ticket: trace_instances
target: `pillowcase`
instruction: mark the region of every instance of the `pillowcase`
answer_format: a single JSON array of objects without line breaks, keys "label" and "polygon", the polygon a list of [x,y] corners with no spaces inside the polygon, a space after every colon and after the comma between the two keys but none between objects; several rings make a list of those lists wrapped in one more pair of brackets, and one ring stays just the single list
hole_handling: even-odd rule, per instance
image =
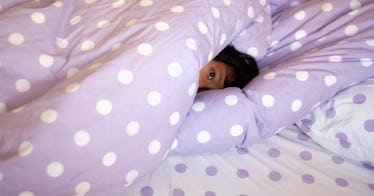
[{"label": "pillowcase", "polygon": [[374,107],[374,78],[360,84],[351,87],[339,93],[332,99],[324,103],[297,123],[308,136],[325,148],[336,154],[358,161],[374,163]]}]

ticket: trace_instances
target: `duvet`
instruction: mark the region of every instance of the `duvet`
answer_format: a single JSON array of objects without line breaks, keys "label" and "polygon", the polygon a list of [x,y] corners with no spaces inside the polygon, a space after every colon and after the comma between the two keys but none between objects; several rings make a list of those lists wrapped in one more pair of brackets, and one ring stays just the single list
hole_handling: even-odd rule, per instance
[{"label": "duvet", "polygon": [[[374,4],[370,1],[306,1],[297,6],[276,13],[267,0],[223,1],[158,1],[154,0],[128,1],[121,0],[111,1],[82,0],[78,1],[9,1],[0,3],[0,27],[0,48],[0,192],[9,195],[120,195],[134,180],[157,167],[168,154],[187,154],[220,151],[240,145],[248,146],[274,134],[281,128],[295,122],[308,113],[313,107],[335,95],[340,89],[374,76],[373,61],[374,42],[372,21]],[[199,69],[215,56],[220,50],[230,43],[243,52],[249,53],[258,60],[262,73],[242,90],[233,88],[196,94]],[[290,115],[278,116],[279,110]]]}]

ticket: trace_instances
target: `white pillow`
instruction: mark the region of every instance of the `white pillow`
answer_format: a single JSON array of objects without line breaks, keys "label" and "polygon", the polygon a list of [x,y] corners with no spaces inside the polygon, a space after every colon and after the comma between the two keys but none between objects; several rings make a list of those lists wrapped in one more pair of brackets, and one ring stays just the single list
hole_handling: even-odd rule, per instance
[{"label": "white pillow", "polygon": [[308,135],[322,146],[333,152],[357,161],[368,162],[374,163],[374,89],[374,78],[373,78],[342,91],[330,100],[318,107],[311,113],[297,123],[304,131]]}]

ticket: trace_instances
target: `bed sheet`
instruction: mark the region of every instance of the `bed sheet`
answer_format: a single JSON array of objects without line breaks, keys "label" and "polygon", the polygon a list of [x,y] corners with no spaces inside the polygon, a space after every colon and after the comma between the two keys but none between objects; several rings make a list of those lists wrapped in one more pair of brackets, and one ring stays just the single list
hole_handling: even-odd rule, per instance
[{"label": "bed sheet", "polygon": [[266,195],[290,195],[305,196],[326,195],[355,196],[359,195],[366,196],[374,194],[374,167],[368,164],[349,160],[324,149],[313,141],[296,126],[292,126],[282,130],[279,134],[268,139],[262,143],[255,145],[251,148],[239,148],[220,153],[211,153],[188,156],[169,156],[158,169],[135,182],[132,187],[122,195],[127,196],[165,196],[169,195],[176,196],[224,196],[229,195],[233,196]]}]

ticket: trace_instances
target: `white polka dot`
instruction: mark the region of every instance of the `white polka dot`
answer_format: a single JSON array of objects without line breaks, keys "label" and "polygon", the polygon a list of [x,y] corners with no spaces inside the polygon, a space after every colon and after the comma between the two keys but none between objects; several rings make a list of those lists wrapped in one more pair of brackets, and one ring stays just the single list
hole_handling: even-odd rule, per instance
[{"label": "white polka dot", "polygon": [[299,30],[294,34],[296,35],[294,35],[296,40],[300,40],[306,37],[307,35],[307,33],[303,30]]},{"label": "white polka dot", "polygon": [[57,47],[59,47],[61,49],[67,48],[68,44],[68,41],[66,39],[60,38],[56,38],[56,43]]},{"label": "white polka dot", "polygon": [[16,45],[20,45],[24,43],[24,36],[22,34],[18,33],[15,33],[11,34],[8,38],[8,40],[11,44]]},{"label": "white polka dot", "polygon": [[291,50],[294,51],[295,51],[302,47],[302,44],[298,41],[296,41],[292,43],[291,46]]},{"label": "white polka dot", "polygon": [[26,156],[30,154],[32,152],[33,148],[33,144],[29,141],[23,141],[19,147],[18,150],[18,155],[21,156]]},{"label": "white polka dot", "polygon": [[298,100],[294,100],[291,106],[291,110],[294,112],[296,112],[300,110],[302,106],[302,101],[297,99]]},{"label": "white polka dot", "polygon": [[240,125],[235,125],[231,127],[230,130],[230,135],[233,136],[238,136],[242,135],[242,134],[244,130],[242,126]]},{"label": "white polka dot", "polygon": [[93,3],[97,1],[95,0],[84,0],[85,4],[92,4]]},{"label": "white polka dot", "polygon": [[322,11],[327,12],[331,11],[333,9],[333,5],[330,3],[324,3],[321,8]]},{"label": "white polka dot", "polygon": [[125,27],[130,27],[134,25],[138,22],[138,19],[134,18],[132,19],[130,19],[125,25]]},{"label": "white polka dot", "polygon": [[309,76],[309,73],[306,71],[297,71],[295,74],[295,75],[297,79],[297,80],[301,81],[305,81],[308,80]]},{"label": "white polka dot", "polygon": [[73,77],[75,75],[79,72],[79,69],[75,68],[70,68],[67,73],[67,76],[65,77],[69,78]]},{"label": "white polka dot", "polygon": [[140,6],[144,7],[153,5],[153,0],[141,0],[140,2]]},{"label": "white polka dot", "polygon": [[62,175],[64,171],[64,167],[62,163],[58,162],[54,162],[50,163],[47,167],[46,171],[48,175],[48,176],[53,177],[55,178],[60,176]]},{"label": "white polka dot", "polygon": [[81,130],[77,131],[74,135],[74,141],[77,146],[85,146],[89,144],[90,140],[90,135],[87,131],[83,130]]},{"label": "white polka dot", "polygon": [[75,25],[81,22],[82,18],[81,16],[76,16],[74,17],[69,21],[71,25]]},{"label": "white polka dot", "polygon": [[168,69],[168,74],[173,77],[178,77],[182,74],[183,70],[181,65],[177,62],[173,62],[169,64]]},{"label": "white polka dot", "polygon": [[57,119],[58,115],[57,111],[52,109],[48,109],[43,112],[42,113],[40,117],[41,121],[48,124],[55,122]]},{"label": "white polka dot", "polygon": [[184,11],[184,7],[179,5],[178,5],[171,7],[170,11],[176,13],[182,13]]},{"label": "white polka dot", "polygon": [[113,165],[116,161],[117,157],[115,153],[113,152],[109,152],[105,154],[102,159],[102,163],[104,166],[109,167]]},{"label": "white polka dot", "polygon": [[199,101],[195,103],[194,103],[192,107],[193,111],[198,112],[200,112],[204,110],[205,108],[205,103],[200,101]]},{"label": "white polka dot", "polygon": [[3,114],[7,112],[7,107],[5,103],[1,102],[0,103],[0,114]]},{"label": "white polka dot", "polygon": [[300,21],[304,19],[306,15],[304,11],[303,10],[296,12],[294,15],[294,17],[295,19]]},{"label": "white polka dot", "polygon": [[358,14],[356,13],[358,13],[358,9],[354,9],[356,10],[352,10],[352,11],[347,14],[351,16]]},{"label": "white polka dot", "polygon": [[70,93],[76,92],[78,89],[79,91],[80,85],[79,83],[71,83],[73,84],[69,84],[65,89],[65,92]]},{"label": "white polka dot", "polygon": [[221,46],[225,44],[227,38],[226,34],[223,33],[222,35],[221,33],[219,45]]},{"label": "white polka dot", "polygon": [[32,13],[31,16],[32,21],[38,24],[41,24],[45,22],[45,18],[46,19],[44,14],[40,12],[34,12],[36,13]]},{"label": "white polka dot", "polygon": [[192,83],[194,84],[191,84],[188,90],[188,94],[189,96],[193,96],[195,94],[196,90],[196,85],[197,87],[196,83]]},{"label": "white polka dot", "polygon": [[94,63],[87,68],[89,70],[94,70],[100,67],[102,64],[101,62],[98,62]]},{"label": "white polka dot", "polygon": [[197,135],[197,139],[199,143],[205,143],[209,142],[209,141],[211,137],[209,132],[207,131],[200,131]]},{"label": "white polka dot", "polygon": [[54,7],[58,7],[58,8],[62,6],[62,2],[60,1],[56,1],[52,4]]},{"label": "white polka dot", "polygon": [[18,79],[15,84],[16,88],[17,91],[20,92],[26,92],[30,90],[31,86],[30,82],[28,80],[24,79]]},{"label": "white polka dot", "polygon": [[210,9],[212,14],[214,18],[219,19],[220,18],[220,14],[219,10],[215,7],[211,7]]},{"label": "white polka dot", "polygon": [[271,47],[277,46],[276,45],[280,42],[276,40],[271,43]]},{"label": "white polka dot", "polygon": [[370,58],[361,58],[360,60],[362,65],[365,67],[368,67],[372,65],[373,63],[372,59]]},{"label": "white polka dot", "polygon": [[258,49],[255,47],[250,47],[247,51],[247,53],[253,57],[257,57],[259,53]]},{"label": "white polka dot", "polygon": [[53,65],[54,61],[54,60],[53,56],[52,56],[45,54],[41,54],[39,57],[39,61],[40,65],[46,68],[51,67]]},{"label": "white polka dot", "polygon": [[224,0],[224,4],[228,6],[231,5],[232,1],[230,0]]},{"label": "white polka dot", "polygon": [[194,51],[197,51],[197,45],[194,39],[193,38],[189,38],[187,39],[186,40],[186,44],[188,48]]},{"label": "white polka dot", "polygon": [[17,113],[22,111],[25,107],[23,104],[22,106],[21,106],[17,108],[12,110],[11,112],[13,113]]},{"label": "white polka dot", "polygon": [[96,109],[99,114],[103,115],[107,115],[111,113],[112,109],[112,104],[109,100],[103,99],[104,100],[99,100],[96,105]]},{"label": "white polka dot", "polygon": [[272,107],[274,104],[275,100],[273,96],[267,94],[267,95],[262,96],[261,100],[263,105],[266,107]]},{"label": "white polka dot", "polygon": [[256,17],[255,20],[257,23],[263,23],[264,19],[265,18],[261,15],[260,15]]},{"label": "white polka dot", "polygon": [[156,140],[154,140],[151,142],[150,143],[148,147],[148,152],[151,154],[156,154],[160,151],[161,147],[161,145],[160,141]]},{"label": "white polka dot", "polygon": [[263,6],[265,6],[267,4],[267,0],[259,0],[260,4]]},{"label": "white polka dot", "polygon": [[199,21],[198,24],[198,28],[200,32],[200,33],[205,34],[208,32],[208,29],[205,23],[201,21]]},{"label": "white polka dot", "polygon": [[270,72],[268,73],[267,73],[262,77],[266,80],[272,80],[276,77],[276,73],[274,72]]},{"label": "white polka dot", "polygon": [[152,91],[148,94],[147,98],[148,102],[151,106],[156,106],[160,104],[162,98],[161,94],[157,91]]},{"label": "white polka dot", "polygon": [[251,5],[249,8],[248,6],[247,14],[249,18],[254,18],[255,12],[254,13],[254,9]]},{"label": "white polka dot", "polygon": [[351,36],[355,35],[358,31],[358,29],[356,25],[348,25],[345,29],[345,33],[347,36]]},{"label": "white polka dot", "polygon": [[112,7],[114,8],[118,8],[123,7],[126,1],[124,0],[116,0],[116,1],[112,3]]},{"label": "white polka dot", "polygon": [[374,39],[372,40],[366,40],[365,43],[369,46],[374,46]]},{"label": "white polka dot", "polygon": [[35,196],[35,194],[33,192],[29,191],[24,191],[20,193],[19,192],[18,196]]},{"label": "white polka dot", "polygon": [[178,145],[178,140],[176,139],[175,138],[170,149],[172,150],[176,148]]},{"label": "white polka dot", "polygon": [[116,51],[122,47],[124,45],[121,43],[117,43],[113,45],[111,49],[112,51]]},{"label": "white polka dot", "polygon": [[350,7],[353,11],[354,10],[361,8],[362,5],[360,1],[358,0],[352,0],[350,3]]},{"label": "white polka dot", "polygon": [[225,100],[224,100],[227,105],[232,106],[236,105],[238,102],[238,97],[235,95],[229,95],[225,97]]},{"label": "white polka dot", "polygon": [[137,49],[138,53],[143,56],[148,56],[152,54],[153,50],[153,46],[151,44],[147,43],[143,43],[141,44],[137,47]]},{"label": "white polka dot", "polygon": [[138,134],[138,133],[140,129],[140,124],[136,121],[132,121],[128,123],[126,129],[126,131],[129,136],[133,136],[137,134]]},{"label": "white polka dot", "polygon": [[88,193],[91,188],[91,184],[89,182],[85,181],[84,181],[82,182],[81,182],[75,186],[75,192],[77,195],[75,196],[83,196],[87,193]]},{"label": "white polka dot", "polygon": [[88,40],[84,41],[81,45],[81,50],[85,52],[88,51],[89,51],[95,48],[95,44],[94,42],[90,40]]},{"label": "white polka dot", "polygon": [[324,82],[325,80],[325,85],[327,86],[331,86],[335,84],[337,82],[337,78],[336,77],[332,75],[329,75],[325,77]]},{"label": "white polka dot", "polygon": [[130,186],[128,185],[132,184],[133,181],[139,176],[139,172],[137,170],[133,169],[131,170],[127,173],[126,178],[127,184],[126,182],[125,186]]},{"label": "white polka dot", "polygon": [[107,20],[102,20],[98,22],[97,25],[98,28],[105,28],[109,26],[110,26],[111,22]]},{"label": "white polka dot", "polygon": [[168,23],[161,21],[159,22],[158,22],[155,24],[155,28],[159,31],[165,31],[169,30],[170,27]]},{"label": "white polka dot", "polygon": [[117,77],[118,81],[123,84],[130,84],[133,80],[134,79],[133,72],[129,70],[122,70],[118,72]]},{"label": "white polka dot", "polygon": [[177,125],[180,119],[180,113],[178,112],[173,112],[169,118],[169,123],[174,126],[175,125]]},{"label": "white polka dot", "polygon": [[334,55],[329,57],[329,62],[341,62],[342,61],[342,57],[338,55]]}]

